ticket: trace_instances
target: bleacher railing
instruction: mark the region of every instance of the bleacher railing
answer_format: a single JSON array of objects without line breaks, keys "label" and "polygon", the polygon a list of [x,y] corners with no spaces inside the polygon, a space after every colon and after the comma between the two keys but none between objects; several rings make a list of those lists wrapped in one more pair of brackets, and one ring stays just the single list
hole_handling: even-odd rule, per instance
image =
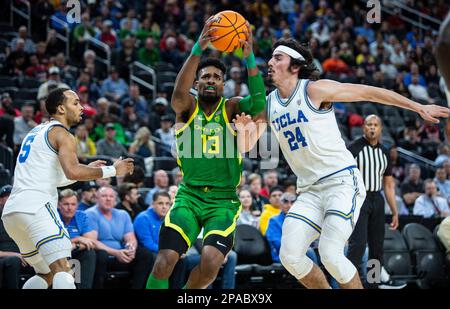
[{"label": "bleacher railing", "polygon": [[87,43],[89,49],[89,46],[93,45],[95,46],[94,50],[98,50],[98,49],[104,52],[104,55],[100,55],[97,51],[96,54],[96,58],[95,60],[100,62],[106,66],[108,73],[111,65],[111,50],[109,46],[103,42],[93,37],[90,37]]},{"label": "bleacher railing", "polygon": [[400,147],[397,147],[398,152],[400,157],[410,163],[415,163],[422,167],[426,170],[428,175],[422,175],[426,177],[424,178],[434,177],[434,174],[437,168],[436,164],[434,162],[415,153]]},{"label": "bleacher railing", "polygon": [[65,21],[57,17],[53,16],[52,16],[49,23],[47,25],[47,32],[49,32],[51,28],[51,22],[57,23],[57,24],[61,25],[62,29],[64,29],[64,33],[62,33],[54,29],[56,32],[56,38],[61,41],[65,44],[65,55],[66,59],[69,59],[70,53],[70,29],[69,24]]},{"label": "bleacher railing", "polygon": [[[131,64],[130,73],[130,81],[134,82],[143,87],[147,88],[152,94],[152,99],[156,99],[157,89],[157,80],[156,73],[154,69],[141,63],[141,62],[136,61]],[[138,72],[145,72],[149,74],[152,78],[151,82],[145,80],[138,76],[137,75]]]},{"label": "bleacher railing", "polygon": [[[27,27],[28,35],[32,34],[31,33],[31,7],[30,2],[26,0],[22,0],[16,1],[10,0],[11,6],[10,23],[14,28],[14,14],[18,15],[27,21]],[[14,5],[19,3],[22,4],[26,7],[27,11],[25,12],[19,8]]]}]

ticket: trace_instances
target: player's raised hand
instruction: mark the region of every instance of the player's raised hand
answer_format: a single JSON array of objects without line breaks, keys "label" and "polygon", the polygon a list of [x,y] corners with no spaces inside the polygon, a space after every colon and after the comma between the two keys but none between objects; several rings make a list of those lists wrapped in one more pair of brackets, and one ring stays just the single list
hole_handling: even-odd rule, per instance
[{"label": "player's raised hand", "polygon": [[422,105],[419,111],[418,112],[423,119],[427,121],[429,121],[433,123],[439,123],[439,119],[435,117],[448,118],[450,114],[450,112],[449,108],[436,105]]},{"label": "player's raised hand", "polygon": [[216,20],[216,16],[213,16],[209,17],[204,26],[199,39],[199,43],[202,50],[205,50],[208,46],[209,42],[217,38],[214,34],[214,33],[217,28],[211,26]]},{"label": "player's raised hand", "polygon": [[128,158],[124,159],[120,158],[114,163],[114,167],[116,168],[116,176],[117,176],[121,177],[126,175],[127,174],[132,174],[134,170],[134,161],[132,158]]},{"label": "player's raised hand", "polygon": [[239,40],[243,50],[243,55],[246,59],[253,51],[253,39],[251,27],[248,21],[246,21],[246,29],[244,32],[246,36],[247,39],[246,40],[240,39]]},{"label": "player's raised hand", "polygon": [[103,160],[98,160],[94,161],[88,164],[89,167],[100,167],[105,166],[107,162]]},{"label": "player's raised hand", "polygon": [[239,114],[241,115],[237,114],[235,118],[232,120],[235,125],[237,131],[241,132],[245,131],[249,131],[250,132],[256,129],[256,124],[250,116],[251,115],[247,115],[244,113]]}]

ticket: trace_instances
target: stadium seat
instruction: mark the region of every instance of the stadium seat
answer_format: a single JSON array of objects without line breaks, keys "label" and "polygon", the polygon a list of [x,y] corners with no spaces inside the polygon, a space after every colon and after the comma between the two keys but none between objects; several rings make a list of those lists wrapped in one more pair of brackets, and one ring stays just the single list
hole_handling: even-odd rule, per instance
[{"label": "stadium seat", "polygon": [[352,127],[350,133],[351,136],[350,136],[352,140],[354,140],[362,136],[363,134],[363,129],[362,127],[354,126],[356,127]]},{"label": "stadium seat", "polygon": [[30,77],[24,77],[22,81],[20,82],[20,86],[23,88],[27,89],[40,88],[38,87],[42,84],[41,83],[38,79]]},{"label": "stadium seat", "polygon": [[399,230],[392,230],[389,228],[389,224],[385,224],[384,251],[384,266],[389,274],[394,278],[399,278],[403,279],[412,278],[412,273],[411,260],[407,245],[402,235]]},{"label": "stadium seat", "polygon": [[157,73],[166,72],[176,72],[176,70],[174,66],[170,63],[164,62],[156,62],[153,66],[153,67]]},{"label": "stadium seat", "polygon": [[259,230],[252,226],[243,224],[245,225],[238,225],[236,228],[235,243],[235,247],[234,249],[238,255],[238,264],[250,264],[254,263],[264,265],[270,265],[272,262],[269,246],[266,240]]},{"label": "stadium seat", "polygon": [[178,166],[178,165],[175,158],[171,157],[155,157],[154,160],[153,170],[156,171],[161,169],[166,171],[170,171],[176,167]]},{"label": "stadium seat", "polygon": [[420,224],[414,223],[410,223],[405,226],[403,230],[403,235],[408,245],[416,272],[418,278],[416,282],[420,288],[429,288],[440,284],[445,278],[444,259],[443,254],[439,249],[431,231]]},{"label": "stadium seat", "polygon": [[9,87],[17,87],[17,81],[14,77],[6,76],[2,75],[1,77],[0,75],[0,88]]}]

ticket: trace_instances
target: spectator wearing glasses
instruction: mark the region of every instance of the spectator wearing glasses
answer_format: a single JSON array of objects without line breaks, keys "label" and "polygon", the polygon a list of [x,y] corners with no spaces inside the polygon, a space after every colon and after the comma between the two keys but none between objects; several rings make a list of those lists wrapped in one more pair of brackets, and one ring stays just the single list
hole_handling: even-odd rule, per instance
[{"label": "spectator wearing glasses", "polygon": [[419,215],[425,218],[443,218],[448,217],[449,213],[449,207],[446,199],[438,195],[436,183],[432,179],[428,179],[424,181],[425,189],[425,193],[418,197],[414,204],[413,213],[415,215]]}]

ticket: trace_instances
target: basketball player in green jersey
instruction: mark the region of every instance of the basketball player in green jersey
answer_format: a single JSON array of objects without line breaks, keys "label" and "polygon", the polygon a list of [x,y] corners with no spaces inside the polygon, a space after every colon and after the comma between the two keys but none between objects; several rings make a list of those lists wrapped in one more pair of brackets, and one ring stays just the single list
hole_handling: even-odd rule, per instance
[{"label": "basketball player in green jersey", "polygon": [[[200,62],[201,53],[207,48],[210,41],[216,39],[213,35],[215,29],[210,25],[215,21],[212,16],[205,24],[201,35],[177,77],[171,103],[172,107],[176,113],[176,131],[178,162],[183,173],[183,181],[180,185],[171,210],[166,216],[159,235],[159,251],[151,274],[147,283],[147,288],[168,288],[168,279],[179,259],[196,240],[203,228],[203,245],[200,264],[194,268],[189,277],[186,288],[205,288],[214,281],[226,256],[233,246],[236,221],[240,211],[240,203],[236,193],[236,188],[240,181],[242,169],[242,160],[237,145],[238,132],[234,131],[228,120],[243,112],[250,115],[256,115],[265,108],[265,87],[261,76],[256,66],[252,48],[252,35],[247,22],[247,41],[241,40],[248,70],[250,95],[246,97],[235,97],[228,99],[222,98],[226,68],[219,60],[210,58]],[[194,82],[199,96],[190,96],[190,89]]]}]

